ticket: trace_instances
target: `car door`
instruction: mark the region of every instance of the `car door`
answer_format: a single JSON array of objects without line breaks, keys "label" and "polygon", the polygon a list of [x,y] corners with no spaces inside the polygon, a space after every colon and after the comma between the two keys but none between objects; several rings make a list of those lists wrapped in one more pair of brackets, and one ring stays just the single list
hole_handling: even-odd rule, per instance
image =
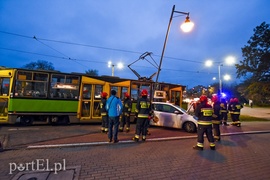
[{"label": "car door", "polygon": [[177,128],[181,127],[181,116],[182,116],[178,110],[176,108],[169,104],[158,104],[156,107],[155,111],[155,115],[158,119],[158,123],[157,121],[154,125]]}]

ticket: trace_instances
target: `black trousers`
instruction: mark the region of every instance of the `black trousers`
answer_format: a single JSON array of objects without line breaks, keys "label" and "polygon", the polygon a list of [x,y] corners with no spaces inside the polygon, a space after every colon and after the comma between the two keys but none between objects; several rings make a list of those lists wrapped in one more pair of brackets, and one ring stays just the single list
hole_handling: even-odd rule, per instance
[{"label": "black trousers", "polygon": [[198,128],[198,132],[197,130],[198,138],[198,143],[199,143],[203,144],[204,142],[204,135],[205,133],[208,140],[210,143],[214,143],[215,142],[212,131],[212,125],[200,125],[199,123]]},{"label": "black trousers", "polygon": [[149,121],[148,118],[137,118],[136,129],[135,137],[141,136],[139,135],[142,134],[143,138],[145,138],[147,133],[147,130],[149,122],[147,121]]}]

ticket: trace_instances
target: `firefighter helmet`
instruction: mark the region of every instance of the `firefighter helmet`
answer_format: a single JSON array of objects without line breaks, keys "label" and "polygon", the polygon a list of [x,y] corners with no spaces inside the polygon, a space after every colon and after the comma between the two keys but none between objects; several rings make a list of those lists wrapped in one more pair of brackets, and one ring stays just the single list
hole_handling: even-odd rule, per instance
[{"label": "firefighter helmet", "polygon": [[141,92],[141,96],[147,96],[148,95],[148,91],[145,89],[144,88]]},{"label": "firefighter helmet", "polygon": [[101,92],[101,97],[106,98],[108,95],[106,92]]},{"label": "firefighter helmet", "polygon": [[212,102],[217,102],[218,100],[218,96],[217,95],[213,95],[212,98]]},{"label": "firefighter helmet", "polygon": [[207,96],[205,95],[201,95],[200,98],[200,102],[207,102]]},{"label": "firefighter helmet", "polygon": [[124,98],[125,97],[129,98],[130,96],[126,91],[124,94]]},{"label": "firefighter helmet", "polygon": [[239,102],[238,98],[234,98],[233,101],[237,103]]}]

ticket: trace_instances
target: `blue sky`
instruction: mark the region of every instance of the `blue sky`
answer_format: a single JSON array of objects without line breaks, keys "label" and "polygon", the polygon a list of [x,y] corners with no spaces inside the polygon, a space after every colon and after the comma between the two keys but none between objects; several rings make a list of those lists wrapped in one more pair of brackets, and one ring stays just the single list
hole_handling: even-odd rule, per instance
[{"label": "blue sky", "polygon": [[[254,28],[263,22],[270,23],[270,0],[218,0],[214,1],[206,0],[107,0],[100,1],[90,0],[75,1],[71,0],[27,0],[23,1],[15,0],[1,0],[0,5],[0,66],[13,67],[21,67],[25,64],[39,60],[51,61],[56,69],[65,72],[84,72],[89,69],[96,69],[100,75],[111,75],[111,69],[107,67],[107,63],[110,59],[114,65],[121,61],[124,65],[123,70],[115,69],[115,76],[134,79],[138,79],[127,66],[138,59],[145,52],[151,52],[154,60],[159,63],[168,24],[173,5],[176,11],[190,12],[190,20],[194,22],[195,26],[192,32],[188,33],[181,32],[179,27],[186,18],[175,12],[159,77],[160,81],[184,85],[190,88],[197,85],[208,85],[214,83],[212,78],[218,76],[218,63],[223,63],[228,55],[235,56],[237,63],[243,59],[241,50],[253,34]],[[130,66],[142,76],[150,77],[157,69],[145,60],[141,60]],[[223,65],[221,69],[221,75],[228,74],[232,75],[232,80],[226,83],[242,82],[236,79],[235,67]],[[213,67],[205,67],[204,62],[208,59],[212,59],[215,63]],[[146,60],[153,61],[148,56]]]}]

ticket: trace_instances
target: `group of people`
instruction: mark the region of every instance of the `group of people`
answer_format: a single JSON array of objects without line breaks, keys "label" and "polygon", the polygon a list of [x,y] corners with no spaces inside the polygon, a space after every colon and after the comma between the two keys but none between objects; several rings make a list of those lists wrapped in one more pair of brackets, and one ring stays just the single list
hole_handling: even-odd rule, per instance
[{"label": "group of people", "polygon": [[[100,109],[102,118],[101,132],[109,134],[108,135],[109,142],[118,143],[119,141],[118,136],[118,132],[123,132],[124,130],[128,133],[130,130],[130,115],[132,107],[132,104],[129,93],[124,93],[124,98],[123,103],[120,98],[116,96],[116,91],[111,89],[111,96],[107,99],[108,94],[106,92],[102,92],[101,95]],[[138,142],[141,134],[142,136],[142,141],[146,140],[147,131],[149,124],[149,118],[151,115],[151,106],[150,101],[147,97],[149,93],[145,89],[141,91],[141,97],[138,101],[136,107],[136,118],[137,118],[135,135],[133,138],[134,141]],[[121,122],[119,121],[121,116]]]},{"label": "group of people", "polygon": [[240,115],[240,111],[243,106],[238,102],[240,101],[236,98],[231,98],[231,99],[228,105],[225,99],[218,100],[220,99],[217,95],[213,95],[212,100],[212,106],[209,102],[208,104],[208,100],[207,96],[203,95],[200,98],[199,102],[196,106],[195,110],[195,114],[198,118],[198,129],[197,133],[198,135],[197,140],[197,144],[192,148],[198,150],[203,150],[204,148],[204,134],[206,134],[206,136],[209,142],[210,148],[211,150],[215,150],[215,141],[220,141],[220,124],[222,124],[228,126],[227,120],[228,116],[228,112],[230,113],[232,121],[232,125],[234,125],[240,127],[241,125],[239,117]]}]

